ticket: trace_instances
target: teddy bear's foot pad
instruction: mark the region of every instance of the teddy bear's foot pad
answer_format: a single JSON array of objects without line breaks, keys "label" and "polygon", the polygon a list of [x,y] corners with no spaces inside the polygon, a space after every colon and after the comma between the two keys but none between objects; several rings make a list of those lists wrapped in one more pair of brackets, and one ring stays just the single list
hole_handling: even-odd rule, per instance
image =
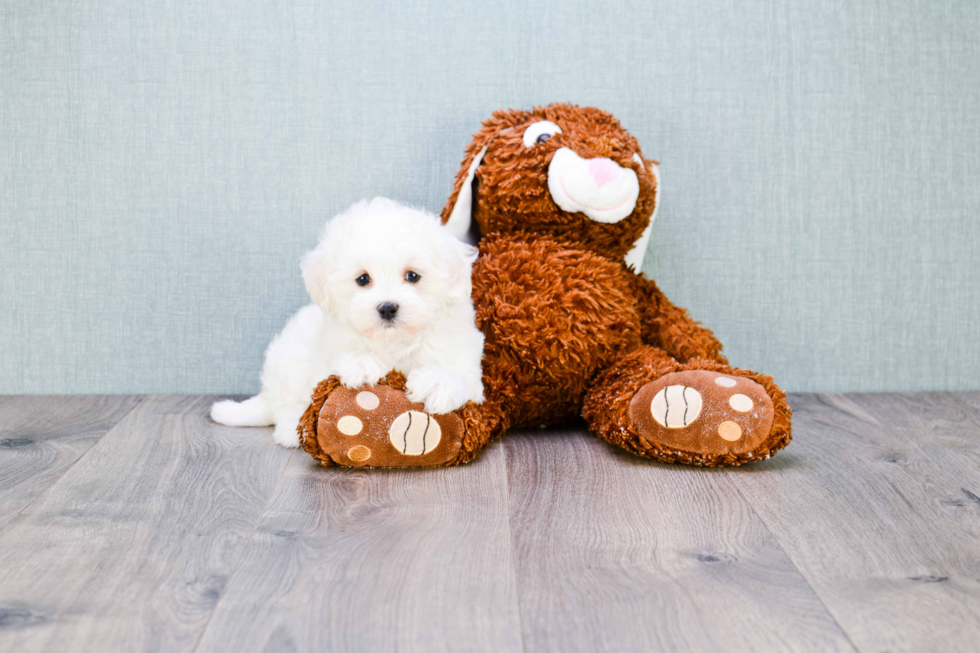
[{"label": "teddy bear's foot pad", "polygon": [[342,386],[335,389],[324,403],[319,413],[317,427],[317,440],[321,449],[338,465],[353,467],[410,467],[442,465],[456,456],[460,448],[463,430],[462,420],[455,414],[434,415],[426,413],[422,404],[410,402],[402,391],[383,385],[376,385],[353,390]]},{"label": "teddy bear's foot pad", "polygon": [[751,453],[766,441],[771,432],[774,416],[772,400],[761,385],[748,378],[703,370],[690,370],[670,373],[642,387],[633,397],[629,410],[631,419],[640,437],[665,448],[703,456],[720,456]]}]

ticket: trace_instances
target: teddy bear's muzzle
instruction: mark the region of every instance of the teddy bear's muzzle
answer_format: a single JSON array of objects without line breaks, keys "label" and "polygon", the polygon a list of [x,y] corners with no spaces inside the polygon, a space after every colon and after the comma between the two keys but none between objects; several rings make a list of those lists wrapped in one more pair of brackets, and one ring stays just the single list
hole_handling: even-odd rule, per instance
[{"label": "teddy bear's muzzle", "polygon": [[572,213],[581,212],[594,221],[609,224],[621,221],[633,212],[640,192],[639,180],[634,170],[622,167],[608,158],[584,159],[570,148],[562,147],[555,152],[548,170],[548,185],[550,193],[556,204],[564,211]]}]

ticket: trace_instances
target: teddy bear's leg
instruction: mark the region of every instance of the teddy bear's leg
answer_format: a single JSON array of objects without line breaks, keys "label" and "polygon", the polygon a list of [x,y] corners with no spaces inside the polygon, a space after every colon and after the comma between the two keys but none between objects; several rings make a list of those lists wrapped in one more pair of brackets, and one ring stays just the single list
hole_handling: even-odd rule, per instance
[{"label": "teddy bear's leg", "polygon": [[335,465],[354,467],[409,467],[453,465],[471,461],[490,439],[503,433],[505,421],[496,403],[489,401],[479,405],[470,402],[452,413],[437,415],[426,413],[423,405],[409,401],[405,394],[405,377],[397,372],[393,372],[377,384],[352,390],[341,385],[337,377],[330,377],[319,384],[314,392],[311,403],[301,419],[298,428],[301,446],[324,466]]},{"label": "teddy bear's leg", "polygon": [[731,466],[768,458],[791,441],[791,412],[784,393],[766,376],[697,357],[681,364],[656,347],[644,346],[627,354],[598,376],[584,403],[583,415],[596,433],[606,440],[636,454],[662,461],[704,466]]}]

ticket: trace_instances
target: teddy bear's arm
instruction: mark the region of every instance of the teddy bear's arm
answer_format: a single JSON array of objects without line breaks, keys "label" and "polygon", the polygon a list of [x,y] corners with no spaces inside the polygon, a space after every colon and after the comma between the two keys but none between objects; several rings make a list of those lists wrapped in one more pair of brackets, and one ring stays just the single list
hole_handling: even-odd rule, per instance
[{"label": "teddy bear's arm", "polygon": [[691,318],[687,310],[672,303],[653,281],[640,274],[631,273],[641,324],[641,335],[644,343],[659,347],[680,362],[699,357],[727,364],[727,358],[721,353],[722,345],[712,332]]}]

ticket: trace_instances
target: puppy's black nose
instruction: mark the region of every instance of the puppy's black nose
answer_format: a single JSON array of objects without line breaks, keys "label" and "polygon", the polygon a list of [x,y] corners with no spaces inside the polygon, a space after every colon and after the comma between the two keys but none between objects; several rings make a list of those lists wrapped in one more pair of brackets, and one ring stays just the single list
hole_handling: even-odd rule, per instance
[{"label": "puppy's black nose", "polygon": [[388,321],[392,321],[395,317],[399,308],[398,304],[391,302],[385,302],[376,307],[383,320]]}]

